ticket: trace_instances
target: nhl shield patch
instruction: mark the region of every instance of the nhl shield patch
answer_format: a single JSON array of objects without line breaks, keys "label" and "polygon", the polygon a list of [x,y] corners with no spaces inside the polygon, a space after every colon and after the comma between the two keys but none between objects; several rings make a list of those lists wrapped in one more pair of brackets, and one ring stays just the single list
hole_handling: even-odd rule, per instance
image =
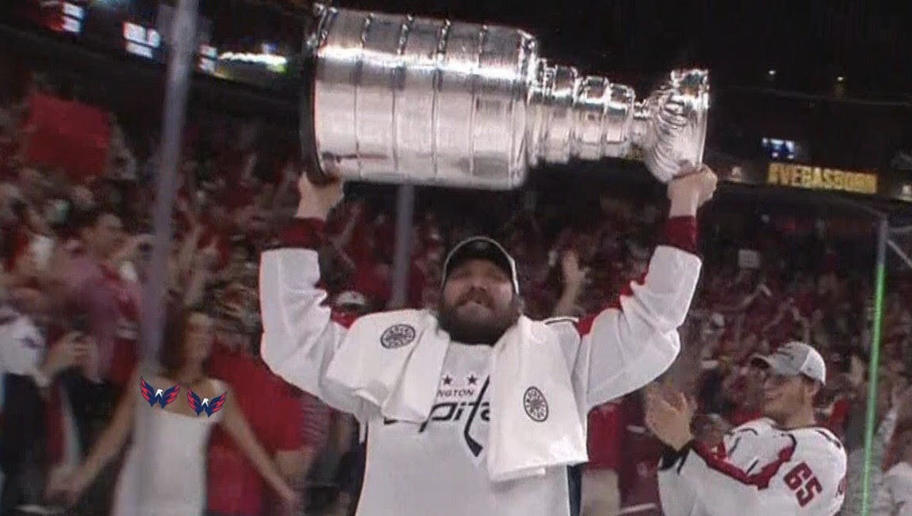
[{"label": "nhl shield patch", "polygon": [[410,344],[416,339],[416,331],[413,326],[406,324],[395,324],[384,331],[381,336],[380,341],[383,348],[390,349],[400,348]]},{"label": "nhl shield patch", "polygon": [[546,399],[544,395],[537,387],[531,386],[525,392],[523,398],[523,405],[526,413],[529,418],[536,422],[542,422],[546,421],[549,415],[549,407]]}]

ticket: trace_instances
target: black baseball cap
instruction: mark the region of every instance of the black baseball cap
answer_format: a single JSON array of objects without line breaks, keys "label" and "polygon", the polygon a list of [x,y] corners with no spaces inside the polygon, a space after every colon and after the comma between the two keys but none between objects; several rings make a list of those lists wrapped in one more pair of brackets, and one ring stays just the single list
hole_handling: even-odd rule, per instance
[{"label": "black baseball cap", "polygon": [[519,285],[515,261],[505,249],[499,243],[492,239],[484,236],[472,236],[458,243],[449,252],[444,263],[441,287],[445,284],[451,271],[469,259],[482,259],[492,262],[504,271],[510,277],[515,292],[519,294]]}]

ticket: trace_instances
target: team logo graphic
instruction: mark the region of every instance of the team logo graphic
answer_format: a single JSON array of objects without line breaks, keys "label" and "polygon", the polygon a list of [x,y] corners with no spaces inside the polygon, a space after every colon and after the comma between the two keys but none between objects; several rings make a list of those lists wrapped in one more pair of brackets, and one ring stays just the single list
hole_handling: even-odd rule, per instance
[{"label": "team logo graphic", "polygon": [[[478,459],[485,445],[474,437],[479,425],[486,426],[490,421],[490,403],[484,400],[489,384],[489,377],[482,378],[472,373],[467,376],[465,385],[461,387],[450,387],[454,382],[454,378],[447,373],[441,380],[442,390],[438,391],[438,402],[433,406],[428,419],[417,426],[417,432],[422,435],[430,425],[439,425],[458,424],[462,425],[461,434],[467,450],[473,458]],[[396,419],[384,418],[384,425],[391,425],[399,423]]]},{"label": "team logo graphic", "polygon": [[160,404],[161,408],[165,408],[169,404],[175,400],[180,390],[179,386],[175,385],[170,388],[165,390],[156,388],[147,382],[141,376],[140,381],[140,389],[143,397],[149,404],[152,408],[156,403]]},{"label": "team logo graphic", "polygon": [[549,413],[549,406],[543,394],[538,388],[531,386],[525,392],[523,398],[523,405],[526,413],[532,421],[541,422],[547,420]]},{"label": "team logo graphic", "polygon": [[209,398],[201,398],[190,389],[187,394],[187,398],[190,406],[195,411],[197,416],[198,416],[205,411],[208,417],[221,409],[226,399],[226,392],[210,400]]},{"label": "team logo graphic", "polygon": [[[482,407],[482,401],[490,381],[486,379],[480,391],[469,416],[463,431],[463,437],[469,449],[474,456],[478,457],[483,449],[482,445],[472,437],[470,432],[473,423],[479,415],[479,411]],[[489,415],[485,409],[480,415],[480,419],[489,420]]]},{"label": "team logo graphic", "polygon": [[406,346],[414,341],[416,336],[415,328],[407,324],[396,324],[385,330],[381,336],[381,345],[387,349],[394,349]]}]

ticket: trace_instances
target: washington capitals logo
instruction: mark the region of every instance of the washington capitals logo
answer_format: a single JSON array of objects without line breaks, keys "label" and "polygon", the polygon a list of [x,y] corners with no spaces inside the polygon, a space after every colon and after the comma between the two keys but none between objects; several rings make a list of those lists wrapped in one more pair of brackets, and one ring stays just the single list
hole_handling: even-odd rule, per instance
[{"label": "washington capitals logo", "polygon": [[160,404],[161,408],[165,408],[169,404],[177,398],[180,388],[179,386],[175,385],[170,388],[165,390],[155,388],[141,377],[140,380],[140,387],[143,398],[149,403],[150,407],[154,407],[156,403]]},{"label": "washington capitals logo", "polygon": [[226,392],[210,400],[209,398],[201,398],[190,389],[187,394],[187,398],[190,405],[198,417],[204,410],[208,417],[221,409],[226,399]]},{"label": "washington capitals logo", "polygon": [[[429,418],[418,426],[418,434],[423,433],[431,423],[453,423],[462,421],[464,412],[466,417],[462,433],[463,438],[469,451],[474,458],[478,458],[485,446],[473,437],[473,429],[479,424],[490,423],[490,403],[484,400],[485,394],[489,386],[489,378],[486,378],[477,394],[472,394],[474,398],[468,399],[458,397],[436,403],[432,408]],[[471,373],[466,379],[468,385],[474,386],[481,379]],[[442,378],[442,383],[447,386],[453,383],[453,378],[447,375]],[[395,419],[384,418],[384,425],[391,425],[399,422]],[[464,389],[469,393],[474,393],[476,388]]]}]

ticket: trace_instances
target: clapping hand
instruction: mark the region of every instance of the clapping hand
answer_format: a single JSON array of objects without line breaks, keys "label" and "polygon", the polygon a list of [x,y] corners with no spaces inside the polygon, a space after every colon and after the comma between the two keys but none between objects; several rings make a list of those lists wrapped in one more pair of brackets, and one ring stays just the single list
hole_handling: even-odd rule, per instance
[{"label": "clapping hand", "polygon": [[694,438],[690,428],[695,407],[682,392],[668,390],[663,393],[660,387],[651,386],[646,389],[645,406],[646,411],[645,418],[646,426],[663,443],[676,450],[680,450]]}]

